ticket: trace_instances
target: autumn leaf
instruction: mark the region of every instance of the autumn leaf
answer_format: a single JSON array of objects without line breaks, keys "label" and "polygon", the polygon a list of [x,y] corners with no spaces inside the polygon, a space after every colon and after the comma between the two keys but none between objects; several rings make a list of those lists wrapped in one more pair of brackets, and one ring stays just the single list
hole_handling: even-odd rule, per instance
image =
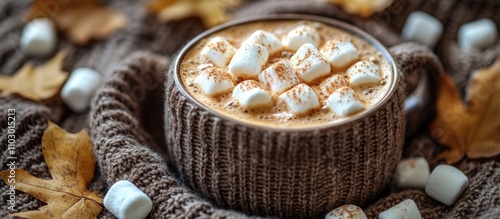
[{"label": "autumn leaf", "polygon": [[96,2],[93,0],[77,0],[61,1],[64,2],[53,0],[36,0],[26,15],[26,20],[30,20],[41,17],[48,17],[53,20],[58,28],[59,29],[66,33],[70,40],[78,44],[84,44],[88,42],[92,39],[104,39],[116,31],[116,30],[125,26],[127,22],[126,17],[122,14],[109,9]]},{"label": "autumn leaf", "polygon": [[52,179],[48,180],[38,178],[21,169],[15,169],[15,182],[9,182],[10,170],[0,172],[0,176],[3,178],[4,182],[10,186],[15,186],[15,189],[29,194],[41,201],[48,204],[41,207],[37,210],[17,213],[9,215],[14,217],[42,219],[47,218],[96,218],[98,214],[102,211],[102,200],[97,193],[88,191],[87,187],[90,183],[94,175],[95,163],[92,151],[92,143],[85,129],[75,134],[68,133],[53,123],[50,122],[42,137],[42,143],[43,155],[51,175]]},{"label": "autumn leaf", "polygon": [[320,0],[322,1],[329,2],[340,6],[348,13],[352,14],[356,14],[363,17],[368,17],[372,15],[373,13],[380,12],[384,10],[392,4],[394,0]]},{"label": "autumn leaf", "polygon": [[165,22],[186,18],[192,16],[200,17],[203,21],[206,27],[212,27],[225,22],[230,19],[230,15],[226,12],[228,8],[238,6],[241,2],[241,0],[155,0],[146,6],[149,11],[156,14],[160,21]]},{"label": "autumn leaf", "polygon": [[12,76],[0,76],[0,96],[6,96],[14,93],[26,98],[37,101],[48,99],[56,95],[67,78],[68,74],[62,70],[62,64],[65,56],[64,52],[60,52],[46,63],[36,68],[30,63],[25,64],[21,69]]},{"label": "autumn leaf", "polygon": [[500,65],[500,58],[495,64],[488,68],[479,70],[472,75],[468,90],[466,97],[466,104],[464,105],[452,80],[449,76],[444,77],[437,104],[437,117],[431,125],[432,134],[439,139],[442,144],[449,148],[448,150],[439,155],[439,159],[444,159],[450,164],[455,163],[462,159],[465,155],[471,159],[492,157],[500,154]]}]

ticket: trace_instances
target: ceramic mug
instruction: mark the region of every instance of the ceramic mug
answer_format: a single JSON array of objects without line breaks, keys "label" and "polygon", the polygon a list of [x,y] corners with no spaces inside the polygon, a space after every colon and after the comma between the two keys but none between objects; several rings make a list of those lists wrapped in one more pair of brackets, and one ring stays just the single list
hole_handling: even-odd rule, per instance
[{"label": "ceramic mug", "polygon": [[[407,119],[412,130],[423,120],[420,116],[436,98],[430,93],[437,83],[437,76],[441,69],[439,61],[428,48],[413,43],[401,44],[388,50],[372,36],[351,25],[328,18],[305,15],[271,15],[230,22],[206,31],[189,42],[177,56],[175,62],[167,73],[166,90],[166,126],[168,151],[180,175],[186,184],[220,207],[235,209],[250,214],[285,217],[300,218],[320,216],[337,207],[346,203],[364,206],[375,198],[387,186],[395,168],[400,159],[405,136],[405,126]],[[298,20],[319,22],[350,33],[366,41],[378,50],[390,64],[393,76],[390,89],[380,102],[370,108],[343,121],[304,128],[286,129],[277,127],[253,125],[228,117],[213,110],[198,101],[188,93],[179,76],[180,63],[185,55],[198,41],[219,31],[237,25],[255,22],[279,21]],[[405,108],[405,89],[404,74],[415,71],[423,68],[428,74],[422,75],[415,91],[409,98]]]}]

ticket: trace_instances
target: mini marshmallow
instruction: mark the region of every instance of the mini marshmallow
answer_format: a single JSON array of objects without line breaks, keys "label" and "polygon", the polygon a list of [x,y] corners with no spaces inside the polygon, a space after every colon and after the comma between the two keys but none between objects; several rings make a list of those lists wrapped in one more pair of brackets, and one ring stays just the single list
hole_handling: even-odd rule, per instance
[{"label": "mini marshmallow", "polygon": [[347,71],[347,73],[350,79],[349,80],[350,84],[355,86],[358,85],[370,83],[375,83],[380,81],[379,72],[379,66],[369,61],[360,61],[351,66]]},{"label": "mini marshmallow", "polygon": [[295,71],[293,67],[287,60],[282,60],[273,64],[267,68],[258,76],[259,80],[266,88],[270,89],[273,94],[280,94],[292,87],[299,84],[300,82],[299,78],[296,76]]},{"label": "mini marshmallow", "polygon": [[301,114],[306,113],[312,110],[320,107],[320,104],[318,98],[313,89],[305,84],[300,84],[285,92],[278,97],[286,103],[288,108],[292,113],[297,114]]},{"label": "mini marshmallow", "polygon": [[280,40],[273,34],[272,33],[261,30],[257,30],[248,37],[243,43],[244,44],[251,43],[255,43],[264,46],[270,54],[277,52],[283,48],[283,46]]},{"label": "mini marshmallow", "polygon": [[272,98],[270,94],[265,90],[260,87],[258,82],[254,80],[248,80],[242,82],[236,86],[233,90],[232,97],[238,101],[243,107],[248,108],[254,108],[260,106],[264,106],[272,104]]},{"label": "mini marshmallow", "polygon": [[214,37],[208,42],[201,52],[204,56],[208,58],[215,66],[220,67],[225,67],[236,51],[236,48],[231,45],[228,41],[221,37]]},{"label": "mini marshmallow", "polygon": [[111,186],[104,198],[103,203],[106,209],[107,209],[114,215],[119,219],[141,219],[146,218],[151,210],[153,205],[151,199],[132,183],[126,180],[120,180]]},{"label": "mini marshmallow", "polygon": [[411,199],[406,199],[400,203],[386,210],[379,214],[379,219],[421,219],[422,217],[418,208],[415,202]]},{"label": "mini marshmallow", "polygon": [[330,109],[336,114],[340,116],[345,117],[353,114],[364,109],[364,105],[356,98],[353,90],[349,87],[341,87],[333,92],[327,99],[327,104]]},{"label": "mini marshmallow", "polygon": [[40,57],[46,56],[52,53],[56,46],[57,42],[57,36],[55,26],[51,20],[47,18],[40,18],[31,21],[27,23],[23,30],[20,40],[20,47],[23,52],[29,55]]},{"label": "mini marshmallow", "polygon": [[303,45],[307,43],[311,43],[314,47],[318,47],[318,46],[320,42],[320,38],[319,34],[315,28],[307,25],[301,25],[297,27],[290,31],[284,39],[284,45],[285,45],[290,49],[294,51],[296,51]]},{"label": "mini marshmallow", "polygon": [[330,74],[330,66],[326,59],[324,59],[319,51],[310,43],[306,43],[300,47],[298,51],[291,57],[290,61],[294,67],[299,78],[304,82],[309,83],[319,78]]},{"label": "mini marshmallow", "polygon": [[428,163],[426,159],[421,157],[419,158],[410,158],[403,160],[398,164],[394,177],[394,181],[397,187],[404,188],[424,188],[427,182],[430,172]]},{"label": "mini marshmallow", "polygon": [[420,11],[417,11],[410,14],[407,19],[404,26],[402,31],[402,35],[403,39],[420,43],[425,45],[429,47],[429,48],[433,48],[440,38],[443,31],[443,26],[441,22],[436,18],[430,15]]},{"label": "mini marshmallow", "polygon": [[462,172],[458,169],[452,166],[448,165],[439,165],[433,170],[428,179],[427,183],[425,187],[425,192],[431,197],[440,202],[449,206],[454,204],[454,203],[467,187],[469,182],[467,176]]},{"label": "mini marshmallow", "polygon": [[259,44],[251,43],[246,43],[238,49],[231,60],[229,64],[229,71],[233,76],[238,77],[257,77],[260,72],[261,72],[263,67],[266,63],[268,59],[269,55],[267,49]]},{"label": "mini marshmallow", "polygon": [[339,207],[333,210],[326,215],[325,219],[367,219],[367,217],[363,210],[359,207],[355,205],[348,204]]},{"label": "mini marshmallow", "polygon": [[332,65],[337,68],[342,67],[355,61],[358,60],[359,56],[358,52],[355,46],[351,42],[348,38],[339,38],[333,40],[327,41],[323,47],[321,48],[321,52]]},{"label": "mini marshmallow", "polygon": [[63,101],[71,110],[77,113],[83,112],[89,107],[91,99],[95,93],[97,89],[101,84],[102,79],[102,75],[98,72],[92,69],[81,67],[83,68],[78,68],[73,71],[63,87],[60,94]]},{"label": "mini marshmallow", "polygon": [[347,82],[344,76],[340,75],[334,75],[326,79],[320,84],[320,88],[323,93],[323,94],[328,95],[332,94],[333,92],[339,88],[344,86],[348,86]]},{"label": "mini marshmallow", "polygon": [[495,43],[498,34],[496,26],[494,22],[489,19],[485,18],[476,21],[467,23],[461,26],[458,32],[458,43],[461,49],[468,51],[476,49],[480,50],[486,47],[490,46]]},{"label": "mini marshmallow", "polygon": [[209,96],[214,96],[227,91],[231,90],[234,86],[231,76],[225,73],[223,69],[214,68],[210,68],[202,71],[194,80],[194,82],[202,92]]}]

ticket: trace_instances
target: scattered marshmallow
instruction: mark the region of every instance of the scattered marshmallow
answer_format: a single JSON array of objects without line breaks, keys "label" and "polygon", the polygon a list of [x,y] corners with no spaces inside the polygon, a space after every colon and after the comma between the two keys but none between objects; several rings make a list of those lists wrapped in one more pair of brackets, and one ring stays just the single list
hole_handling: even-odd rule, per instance
[{"label": "scattered marshmallow", "polygon": [[397,187],[404,188],[424,188],[427,182],[430,172],[428,163],[426,159],[421,157],[419,158],[410,158],[403,160],[398,164],[394,177],[394,181]]},{"label": "scattered marshmallow", "polygon": [[351,85],[358,85],[370,83],[375,83],[380,81],[379,74],[379,66],[369,61],[360,61],[351,66],[347,71],[347,73],[349,77],[349,81]]},{"label": "scattered marshmallow", "polygon": [[325,219],[367,219],[367,217],[363,210],[359,207],[355,205],[348,204],[339,207],[333,210],[326,215]]},{"label": "scattered marshmallow", "polygon": [[243,43],[244,44],[251,43],[255,43],[263,46],[267,49],[270,54],[277,52],[283,48],[283,46],[280,40],[273,34],[272,33],[261,30],[257,30],[248,37]]},{"label": "scattered marshmallow", "polygon": [[246,43],[241,46],[236,52],[230,62],[229,67],[229,72],[236,77],[257,77],[260,72],[261,72],[263,67],[268,60],[269,54],[266,48],[258,44],[252,43]]},{"label": "scattered marshmallow", "polygon": [[319,78],[330,74],[330,66],[328,62],[324,59],[319,51],[310,43],[306,43],[300,47],[296,53],[291,57],[290,61],[295,68],[298,76],[303,82],[309,83]]},{"label": "scattered marshmallow", "polygon": [[379,214],[379,219],[421,219],[422,217],[418,208],[415,202],[411,199],[407,199],[402,202],[386,210]]},{"label": "scattered marshmallow", "polygon": [[494,44],[497,39],[497,35],[498,35],[496,26],[494,22],[489,19],[485,18],[476,21],[467,23],[461,26],[458,32],[458,43],[461,49],[468,51],[476,49],[480,50],[493,44]]},{"label": "scattered marshmallow", "polygon": [[194,79],[194,83],[202,90],[202,92],[209,96],[214,96],[230,90],[234,87],[233,81],[230,75],[226,74],[223,69],[215,68],[209,68],[204,70]]},{"label": "scattered marshmallow", "polygon": [[153,205],[151,199],[132,183],[126,180],[120,180],[111,186],[104,198],[103,203],[106,209],[107,209],[114,215],[119,219],[141,219],[146,218],[151,210]]},{"label": "scattered marshmallow", "polygon": [[328,41],[327,41],[321,49],[321,51],[326,58],[333,66],[337,68],[342,67],[355,61],[358,60],[359,56],[358,52],[355,46],[351,43],[350,39],[346,38],[340,38]]},{"label": "scattered marshmallow", "polygon": [[258,77],[260,82],[266,87],[270,89],[273,94],[280,94],[292,87],[299,84],[300,82],[299,78],[296,76],[295,71],[293,67],[287,60],[282,60],[278,62],[273,64],[267,68],[261,73],[260,73]]},{"label": "scattered marshmallow", "polygon": [[248,80],[242,82],[236,86],[233,90],[232,97],[236,99],[243,107],[248,108],[254,108],[260,106],[264,106],[272,104],[272,98],[270,94],[265,90],[260,87],[258,82],[254,80]]},{"label": "scattered marshmallow", "polygon": [[307,43],[311,43],[314,47],[318,47],[318,46],[320,42],[320,38],[319,34],[315,28],[307,25],[301,25],[297,27],[290,31],[284,39],[284,44],[290,49],[294,51],[296,51],[303,45]]},{"label": "scattered marshmallow", "polygon": [[320,88],[323,94],[328,95],[332,94],[335,90],[344,86],[348,86],[347,82],[344,76],[336,74],[326,79],[320,84]]},{"label": "scattered marshmallow", "polygon": [[365,108],[363,104],[356,98],[353,90],[349,87],[341,87],[333,92],[327,99],[327,104],[330,109],[334,111],[334,113],[340,116],[345,117],[360,111]]},{"label": "scattered marshmallow", "polygon": [[426,13],[419,11],[417,11],[410,14],[407,19],[403,28],[402,32],[402,36],[405,40],[418,42],[427,46],[432,49],[438,41],[442,34],[443,30],[443,26],[441,22],[436,18]]},{"label": "scattered marshmallow", "polygon": [[208,58],[215,66],[220,67],[225,67],[236,51],[236,48],[231,45],[228,41],[221,37],[214,37],[208,42],[201,52],[204,56]]},{"label": "scattered marshmallow", "polygon": [[29,55],[40,57],[46,56],[52,53],[56,46],[57,42],[57,38],[56,29],[54,23],[50,19],[46,18],[40,18],[31,21],[27,23],[23,30],[22,35],[20,39],[20,47],[23,52]]},{"label": "scattered marshmallow", "polygon": [[442,203],[450,206],[454,204],[454,203],[467,187],[469,182],[467,176],[462,172],[458,169],[452,166],[448,165],[439,165],[433,170],[428,179],[427,183],[425,187],[425,191],[429,196]]},{"label": "scattered marshmallow", "polygon": [[301,114],[306,113],[312,110],[320,107],[320,104],[318,98],[313,89],[305,84],[300,84],[296,86],[280,95],[280,99],[284,101],[287,105],[290,111],[295,114]]},{"label": "scattered marshmallow", "polygon": [[92,69],[81,67],[83,68],[78,68],[73,71],[63,87],[60,94],[63,101],[72,111],[79,113],[85,111],[89,107],[91,99],[99,86],[100,86],[102,79],[102,75],[98,72]]}]

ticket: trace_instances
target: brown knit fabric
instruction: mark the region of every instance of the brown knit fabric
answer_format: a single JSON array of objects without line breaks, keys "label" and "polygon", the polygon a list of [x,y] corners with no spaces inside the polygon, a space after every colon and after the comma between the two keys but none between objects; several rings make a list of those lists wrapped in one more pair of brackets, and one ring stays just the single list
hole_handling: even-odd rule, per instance
[{"label": "brown knit fabric", "polygon": [[[203,30],[200,20],[192,18],[167,24],[160,24],[143,10],[142,3],[149,1],[120,0],[105,0],[109,6],[126,14],[130,22],[128,26],[105,40],[93,42],[86,46],[75,46],[68,42],[60,35],[59,48],[69,49],[64,65],[65,70],[70,71],[76,67],[85,66],[95,68],[106,76],[106,82],[95,97],[90,113],[74,114],[62,103],[59,97],[39,103],[12,96],[0,97],[0,150],[4,153],[0,159],[0,170],[6,169],[7,109],[16,108],[16,151],[19,156],[17,167],[25,169],[37,177],[46,178],[50,177],[42,155],[40,141],[48,118],[69,130],[77,131],[87,125],[93,138],[98,168],[91,189],[105,195],[109,185],[121,179],[131,180],[152,198],[154,206],[149,218],[228,218],[248,217],[232,210],[224,210],[213,204],[222,202],[214,194],[206,195],[191,191],[166,164],[168,158],[165,147],[163,124],[163,74],[169,64],[168,59],[149,54],[154,53],[169,57],[188,40]],[[372,34],[389,47],[401,43],[398,35],[410,11],[423,10],[439,18],[445,25],[445,32],[435,50],[446,71],[453,76],[463,95],[466,82],[472,72],[481,67],[487,66],[500,56],[500,44],[479,53],[462,53],[456,45],[456,33],[461,24],[486,16],[500,25],[499,2],[494,0],[400,0],[386,11],[367,19],[361,19],[346,14],[334,6],[312,0],[270,0],[266,1],[248,1],[245,6],[235,10],[235,17],[242,17],[278,13],[305,13],[332,17],[351,23]],[[453,206],[447,207],[431,199],[421,190],[399,190],[386,183],[386,190],[377,196],[369,197],[372,201],[363,207],[370,218],[376,218],[380,212],[407,198],[415,200],[424,218],[500,218],[500,157],[487,159],[471,160],[465,159],[456,165],[469,177],[470,186]],[[32,1],[2,0],[0,4],[0,74],[11,75],[29,60],[40,63],[45,60],[37,60],[24,56],[17,48],[22,26],[21,17]],[[422,156],[427,158],[432,168],[439,163],[434,157],[442,150],[428,135],[424,129],[416,139],[406,142],[402,157]],[[186,176],[186,182],[194,187],[198,186],[219,194],[230,194],[229,190],[222,190],[231,179],[222,179],[218,182],[190,180]],[[25,193],[17,192],[16,197],[16,211],[35,210],[44,204]],[[4,218],[8,213],[5,194],[7,187],[0,181],[0,218]],[[149,52],[135,55],[126,61],[122,60],[135,50],[143,50]],[[241,209],[256,213],[251,203],[243,203]],[[99,218],[114,218],[105,208]],[[192,171],[207,174],[214,170],[200,168]],[[244,190],[242,194],[234,194],[234,197],[248,195]],[[202,154],[201,149],[188,156]],[[233,203],[238,203],[240,199],[228,199]],[[226,169],[240,168],[231,164]],[[195,173],[191,179],[201,179]],[[305,201],[309,194],[302,193]],[[245,186],[252,189],[252,182]],[[200,118],[208,115],[197,114]],[[345,161],[353,166],[353,161]]]}]

